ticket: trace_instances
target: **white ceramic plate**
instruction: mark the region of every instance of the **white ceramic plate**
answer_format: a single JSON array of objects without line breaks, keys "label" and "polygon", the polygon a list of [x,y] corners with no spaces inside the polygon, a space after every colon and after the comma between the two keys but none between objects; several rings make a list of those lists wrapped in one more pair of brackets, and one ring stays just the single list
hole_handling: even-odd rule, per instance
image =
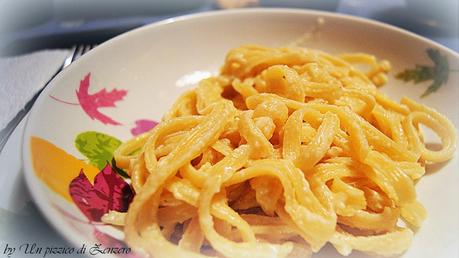
[{"label": "white ceramic plate", "polygon": [[[389,84],[381,89],[397,100],[406,95],[432,107],[444,114],[459,128],[459,115],[457,101],[459,97],[458,72],[450,72],[448,83],[427,97],[419,98],[430,83],[413,84],[394,79],[394,74],[417,64],[433,64],[426,54],[428,48],[436,49],[447,58],[451,68],[457,70],[459,66],[458,54],[436,43],[400,29],[380,23],[354,17],[323,12],[282,9],[248,9],[244,10],[204,13],[171,19],[135,30],[115,38],[91,51],[56,77],[40,96],[30,114],[23,139],[23,158],[27,183],[34,199],[51,224],[67,239],[76,246],[100,240],[101,232],[105,232],[117,238],[123,238],[121,233],[106,226],[91,224],[75,205],[56,192],[69,186],[58,183],[68,183],[68,177],[75,177],[80,170],[75,168],[87,158],[75,148],[75,136],[85,131],[98,131],[125,141],[132,137],[131,130],[139,119],[159,120],[180,93],[193,86],[198,79],[217,73],[228,49],[247,43],[256,43],[272,46],[281,46],[306,37],[303,45],[332,53],[351,52],[366,52],[390,60],[393,66]],[[458,157],[457,153],[449,163],[429,168],[430,172],[417,185],[418,198],[428,210],[429,216],[415,236],[412,245],[402,257],[458,257],[459,195]],[[106,88],[108,93],[115,88],[120,90],[108,96],[118,100],[115,107],[93,109],[91,97],[80,95],[80,106],[76,91],[80,85],[80,80],[90,73],[89,95]],[[39,180],[35,170],[40,169],[54,172],[61,163],[62,170],[56,179]],[[329,245],[315,257],[327,257],[340,256]],[[31,145],[32,136],[46,140],[36,145],[32,154]],[[32,164],[35,158],[48,156],[47,164]],[[110,118],[103,118],[98,111]],[[148,127],[150,120],[143,123]],[[112,125],[115,121],[121,125]],[[72,164],[64,164],[70,160]]]}]

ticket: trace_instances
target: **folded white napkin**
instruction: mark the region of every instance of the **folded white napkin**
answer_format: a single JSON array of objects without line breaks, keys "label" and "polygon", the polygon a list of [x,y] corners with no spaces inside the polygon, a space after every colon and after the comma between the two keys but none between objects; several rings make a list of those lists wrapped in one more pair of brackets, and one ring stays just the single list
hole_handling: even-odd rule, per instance
[{"label": "folded white napkin", "polygon": [[66,57],[70,54],[70,50],[44,50],[25,55],[13,57],[0,58],[0,130],[6,126],[34,95],[38,90],[42,88],[45,84],[58,70],[62,65]]}]

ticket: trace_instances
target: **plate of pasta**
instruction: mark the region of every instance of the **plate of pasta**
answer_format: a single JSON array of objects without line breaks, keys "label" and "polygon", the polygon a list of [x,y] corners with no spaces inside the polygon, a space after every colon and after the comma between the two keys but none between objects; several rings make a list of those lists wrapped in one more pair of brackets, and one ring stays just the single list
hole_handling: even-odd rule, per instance
[{"label": "plate of pasta", "polygon": [[418,257],[454,257],[458,255],[459,209],[458,152],[456,148],[459,113],[457,104],[459,56],[456,52],[416,35],[388,25],[355,17],[315,11],[283,9],[249,9],[206,13],[174,18],[138,29],[115,38],[92,50],[56,77],[40,96],[30,114],[23,138],[23,157],[26,182],[36,203],[49,222],[76,248],[96,243],[97,248],[86,254],[122,257],[360,257],[385,256]]}]

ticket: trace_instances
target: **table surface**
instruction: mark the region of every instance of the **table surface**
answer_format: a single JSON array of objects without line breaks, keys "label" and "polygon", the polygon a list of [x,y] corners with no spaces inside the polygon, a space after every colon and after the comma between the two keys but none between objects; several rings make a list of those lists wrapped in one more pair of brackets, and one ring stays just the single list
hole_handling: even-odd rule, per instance
[{"label": "table surface", "polygon": [[[0,187],[1,191],[0,198],[0,230],[0,247],[12,241],[23,241],[27,239],[34,241],[45,241],[42,235],[34,235],[29,232],[46,232],[46,241],[55,245],[65,245],[64,241],[49,226],[33,204],[25,184],[21,166],[21,143],[25,120],[23,120],[12,134],[0,156],[0,162],[2,166],[0,174]],[[447,31],[442,33],[433,33],[435,26],[413,25],[417,14],[411,14],[410,22],[403,24],[397,17],[407,13],[407,1],[399,0],[375,1],[351,0],[344,0],[339,2],[336,12],[354,15],[362,17],[376,19],[409,29],[459,52],[459,39],[456,32],[458,27],[457,19],[450,25],[453,29],[453,33]],[[78,27],[66,26],[56,20],[50,21],[35,27],[26,29],[22,31],[11,32],[3,45],[28,39],[42,35],[50,35],[54,33],[79,32],[115,27],[121,24],[126,28],[147,24],[152,22],[171,17],[171,15],[158,15],[151,17],[118,18],[109,20],[91,20]],[[215,4],[211,4],[207,4],[181,14],[206,11],[216,9]],[[456,7],[456,19],[459,11]]]}]

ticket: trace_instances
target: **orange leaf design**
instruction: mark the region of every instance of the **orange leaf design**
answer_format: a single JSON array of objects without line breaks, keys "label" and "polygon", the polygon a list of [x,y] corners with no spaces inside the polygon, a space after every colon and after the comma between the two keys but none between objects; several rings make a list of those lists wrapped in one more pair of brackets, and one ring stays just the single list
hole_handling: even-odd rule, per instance
[{"label": "orange leaf design", "polygon": [[99,171],[99,169],[78,159],[51,143],[39,137],[31,137],[30,141],[32,161],[35,173],[47,186],[67,200],[73,202],[68,192],[68,187],[70,183],[79,173],[82,168],[89,179],[92,182],[95,176]]}]

